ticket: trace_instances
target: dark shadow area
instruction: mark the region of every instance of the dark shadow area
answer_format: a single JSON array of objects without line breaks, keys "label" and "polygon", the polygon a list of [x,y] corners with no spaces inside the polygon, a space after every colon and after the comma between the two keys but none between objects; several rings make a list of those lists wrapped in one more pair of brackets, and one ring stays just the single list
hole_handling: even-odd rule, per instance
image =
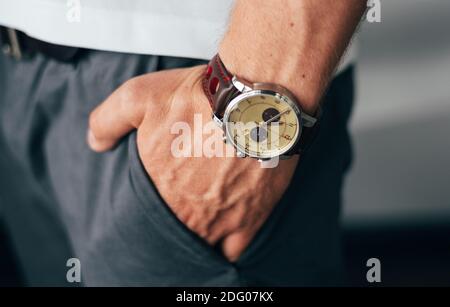
[{"label": "dark shadow area", "polygon": [[366,267],[367,260],[371,258],[379,258],[381,265],[381,286],[450,286],[450,223],[440,224],[411,224],[399,225],[348,227],[345,232],[344,246],[347,269],[351,284],[355,286],[375,286],[366,281],[366,273],[370,268]]},{"label": "dark shadow area", "polygon": [[11,243],[4,228],[0,220],[0,287],[8,287],[23,286],[24,284],[22,276],[20,272],[19,266],[16,260],[12,247]]}]

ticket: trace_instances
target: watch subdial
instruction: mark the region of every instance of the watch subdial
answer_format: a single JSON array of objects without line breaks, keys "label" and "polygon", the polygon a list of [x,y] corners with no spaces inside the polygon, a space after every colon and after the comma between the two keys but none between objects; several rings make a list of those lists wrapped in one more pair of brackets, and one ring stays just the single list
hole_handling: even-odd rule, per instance
[{"label": "watch subdial", "polygon": [[264,122],[267,122],[273,118],[275,118],[277,119],[273,120],[273,122],[278,122],[279,120],[279,118],[276,118],[276,117],[280,115],[280,113],[276,108],[270,107],[266,109],[265,109],[262,114],[262,118]]},{"label": "watch subdial", "polygon": [[268,131],[263,127],[258,126],[253,128],[250,131],[250,137],[253,141],[258,143],[263,142],[268,138]]}]

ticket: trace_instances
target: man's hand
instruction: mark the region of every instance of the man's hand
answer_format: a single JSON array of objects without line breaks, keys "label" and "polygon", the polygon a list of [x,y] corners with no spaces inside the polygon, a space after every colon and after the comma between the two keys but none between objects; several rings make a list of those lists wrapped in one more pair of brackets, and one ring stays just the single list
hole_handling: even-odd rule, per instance
[{"label": "man's hand", "polygon": [[[111,96],[92,112],[90,119],[90,131],[88,135],[88,143],[94,151],[103,151],[111,149],[119,139],[133,129],[137,129],[137,141],[139,154],[145,168],[155,184],[160,194],[175,214],[185,225],[212,245],[220,244],[224,254],[231,262],[237,260],[269,215],[287,188],[299,158],[281,161],[277,168],[261,168],[260,163],[250,158],[243,159],[235,157],[200,157],[176,158],[171,153],[171,145],[177,135],[171,133],[171,126],[177,122],[185,122],[193,128],[194,114],[201,114],[205,124],[211,120],[211,109],[201,86],[201,79],[206,67],[200,66],[194,68],[164,71],[145,75],[129,80],[114,92]],[[222,143],[222,132],[218,127],[212,134]]]},{"label": "man's hand", "polygon": [[[171,144],[176,136],[170,133],[171,126],[176,122],[183,121],[193,125],[194,113],[202,114],[204,123],[210,120],[211,109],[200,85],[204,66],[190,69],[168,71],[150,74],[130,80],[121,87],[93,112],[90,121],[91,130],[89,143],[94,150],[101,151],[110,149],[121,137],[133,129],[138,128],[138,150],[144,166],[156,185],[161,195],[181,221],[211,244],[221,243],[224,254],[231,260],[236,260],[264,222],[287,188],[298,161],[298,157],[280,162],[279,167],[272,169],[263,169],[254,159],[224,158],[175,158],[171,153]],[[228,31],[220,46],[220,56],[231,73],[252,82],[265,82],[276,83],[289,89],[298,99],[303,110],[309,113],[314,112],[366,8],[366,1],[360,0],[333,1],[325,0],[236,0]],[[221,139],[222,133],[217,129],[215,136]]]}]

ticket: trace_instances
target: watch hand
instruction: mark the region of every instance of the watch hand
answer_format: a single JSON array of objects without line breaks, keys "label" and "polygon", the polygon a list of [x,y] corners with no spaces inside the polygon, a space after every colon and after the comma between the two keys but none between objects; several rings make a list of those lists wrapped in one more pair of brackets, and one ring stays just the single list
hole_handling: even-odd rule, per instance
[{"label": "watch hand", "polygon": [[283,115],[289,112],[290,110],[291,109],[286,109],[286,110],[273,117],[266,121],[261,124],[268,124],[274,121],[279,118]]},{"label": "watch hand", "polygon": [[[260,127],[262,125],[266,125],[271,123],[282,116],[283,115],[291,111],[290,109],[287,109],[282,112],[266,121],[259,123],[255,122],[256,126],[256,127]],[[250,134],[251,131],[247,131],[243,136],[245,137]]]}]

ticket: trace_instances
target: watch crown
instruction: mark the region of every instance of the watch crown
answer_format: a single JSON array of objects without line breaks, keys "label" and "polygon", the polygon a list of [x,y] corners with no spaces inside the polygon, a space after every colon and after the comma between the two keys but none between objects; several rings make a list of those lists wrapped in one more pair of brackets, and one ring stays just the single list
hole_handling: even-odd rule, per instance
[{"label": "watch crown", "polygon": [[270,158],[259,158],[257,161],[261,163],[270,161],[272,159]]},{"label": "watch crown", "polygon": [[237,157],[240,158],[245,158],[246,156],[246,154],[238,150],[237,153]]}]

